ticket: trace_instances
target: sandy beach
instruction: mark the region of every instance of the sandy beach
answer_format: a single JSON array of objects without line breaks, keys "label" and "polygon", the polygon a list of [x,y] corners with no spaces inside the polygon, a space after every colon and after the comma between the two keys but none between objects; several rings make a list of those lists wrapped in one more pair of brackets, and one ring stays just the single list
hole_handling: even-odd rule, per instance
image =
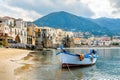
[{"label": "sandy beach", "polygon": [[26,56],[27,56],[27,53],[28,55],[30,51],[28,50],[17,49],[5,48],[0,48],[0,80],[19,80],[15,78],[17,77],[14,76],[14,70],[18,65],[13,62],[14,60],[18,60]]}]

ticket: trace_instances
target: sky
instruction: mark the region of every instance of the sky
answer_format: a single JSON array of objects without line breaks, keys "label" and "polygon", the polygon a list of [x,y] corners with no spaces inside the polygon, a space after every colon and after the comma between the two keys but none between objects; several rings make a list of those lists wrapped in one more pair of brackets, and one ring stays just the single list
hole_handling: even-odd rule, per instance
[{"label": "sky", "polygon": [[21,18],[27,21],[33,21],[50,13],[55,12],[63,11],[68,12],[74,14],[78,16],[81,16],[89,18],[97,18],[101,17],[116,18],[120,18],[120,0],[0,0],[0,17],[7,16],[9,16],[15,18]]}]

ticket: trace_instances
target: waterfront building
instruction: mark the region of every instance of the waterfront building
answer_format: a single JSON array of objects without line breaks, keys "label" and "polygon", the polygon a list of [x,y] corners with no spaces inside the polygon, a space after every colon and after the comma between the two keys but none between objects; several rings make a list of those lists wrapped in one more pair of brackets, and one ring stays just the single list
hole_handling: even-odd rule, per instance
[{"label": "waterfront building", "polygon": [[120,44],[120,36],[113,36],[112,41],[112,45],[117,46],[119,46]]},{"label": "waterfront building", "polygon": [[10,30],[9,26],[8,26],[4,24],[0,24],[0,34],[2,35],[6,35],[4,34],[9,35],[10,31]]},{"label": "waterfront building", "polygon": [[71,38],[73,38],[73,33],[72,32],[64,31],[61,29],[57,29],[44,26],[45,27],[40,27],[41,31],[42,39],[41,37],[41,41],[40,39],[39,42],[42,41],[42,44],[46,44],[44,45],[42,46],[49,47],[59,47],[62,43],[63,39],[68,36]]},{"label": "waterfront building", "polygon": [[[21,19],[16,19],[15,22],[15,26],[14,30],[15,32],[14,33],[16,34],[12,34],[15,36],[13,36],[15,41],[19,43],[22,43],[27,44],[27,22],[26,22]],[[18,42],[17,39],[20,39]]]},{"label": "waterfront building", "polygon": [[71,38],[73,38],[73,32],[69,31],[65,31],[65,37],[68,36]]},{"label": "waterfront building", "polygon": [[111,42],[111,37],[105,36],[101,37],[97,40],[99,40],[98,45],[101,46],[110,46],[112,41]]},{"label": "waterfront building", "polygon": [[27,22],[27,44],[35,45],[36,43],[36,34],[37,30],[35,29],[38,27],[31,22]]},{"label": "waterfront building", "polygon": [[73,38],[74,44],[77,48],[78,47],[81,45],[81,38]]},{"label": "waterfront building", "polygon": [[73,32],[73,37],[78,38],[83,38],[84,37],[84,33],[82,32]]},{"label": "waterfront building", "polygon": [[61,29],[56,29],[54,34],[53,37],[53,43],[55,47],[59,47],[62,43],[62,41],[65,36],[65,31],[64,31]]},{"label": "waterfront building", "polygon": [[53,47],[52,36],[51,32],[51,28],[47,27],[37,27],[37,26],[33,29],[35,29],[35,34],[36,40],[35,44],[38,50],[39,49],[44,48],[44,47],[48,48],[49,47]]},{"label": "waterfront building", "polygon": [[2,17],[0,19],[0,23],[4,24],[11,27],[14,27],[15,23],[15,19],[7,16]]},{"label": "waterfront building", "polygon": [[9,46],[9,43],[12,42],[13,37],[10,36],[10,30],[9,26],[8,26],[5,24],[0,23],[0,45],[7,46]]},{"label": "waterfront building", "polygon": [[27,42],[27,29],[26,25],[27,23],[21,19],[16,19],[9,17],[1,17],[0,20],[0,33],[2,36],[2,37],[6,36],[11,38],[9,39],[13,39],[11,40],[12,44],[13,42],[18,43],[22,43],[26,44]]},{"label": "waterfront building", "polygon": [[35,46],[36,44],[36,49],[42,49],[43,48],[42,39],[42,32],[41,28],[36,26],[35,29],[35,35],[36,39]]},{"label": "waterfront building", "polygon": [[113,36],[112,39],[120,39],[120,36]]}]

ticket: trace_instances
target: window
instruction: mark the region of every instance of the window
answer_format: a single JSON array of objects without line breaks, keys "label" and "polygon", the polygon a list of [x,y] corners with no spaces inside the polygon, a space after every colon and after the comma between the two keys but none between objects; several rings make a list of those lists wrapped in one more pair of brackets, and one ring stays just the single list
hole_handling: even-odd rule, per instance
[{"label": "window", "polygon": [[14,41],[12,39],[8,39],[8,43],[12,43]]},{"label": "window", "polygon": [[29,28],[27,28],[27,31],[29,31]]},{"label": "window", "polygon": [[38,34],[38,37],[42,36],[41,35],[40,31]]},{"label": "window", "polygon": [[22,31],[21,30],[21,35],[23,35]]},{"label": "window", "polygon": [[17,33],[16,28],[15,30],[15,36]]},{"label": "window", "polygon": [[24,32],[24,36],[26,36],[26,32]]},{"label": "window", "polygon": [[38,32],[40,32],[40,29],[38,29]]},{"label": "window", "polygon": [[3,39],[0,39],[0,41],[3,41]]}]

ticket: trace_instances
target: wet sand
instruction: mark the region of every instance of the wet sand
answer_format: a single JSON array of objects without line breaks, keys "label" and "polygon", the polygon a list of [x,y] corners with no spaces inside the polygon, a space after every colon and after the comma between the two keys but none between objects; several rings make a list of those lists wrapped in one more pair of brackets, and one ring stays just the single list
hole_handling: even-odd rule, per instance
[{"label": "wet sand", "polygon": [[16,68],[20,66],[20,65],[17,64],[13,61],[19,60],[24,57],[28,55],[30,51],[28,50],[17,49],[5,48],[0,48],[0,80],[19,80],[13,75],[15,74],[14,71]]}]

